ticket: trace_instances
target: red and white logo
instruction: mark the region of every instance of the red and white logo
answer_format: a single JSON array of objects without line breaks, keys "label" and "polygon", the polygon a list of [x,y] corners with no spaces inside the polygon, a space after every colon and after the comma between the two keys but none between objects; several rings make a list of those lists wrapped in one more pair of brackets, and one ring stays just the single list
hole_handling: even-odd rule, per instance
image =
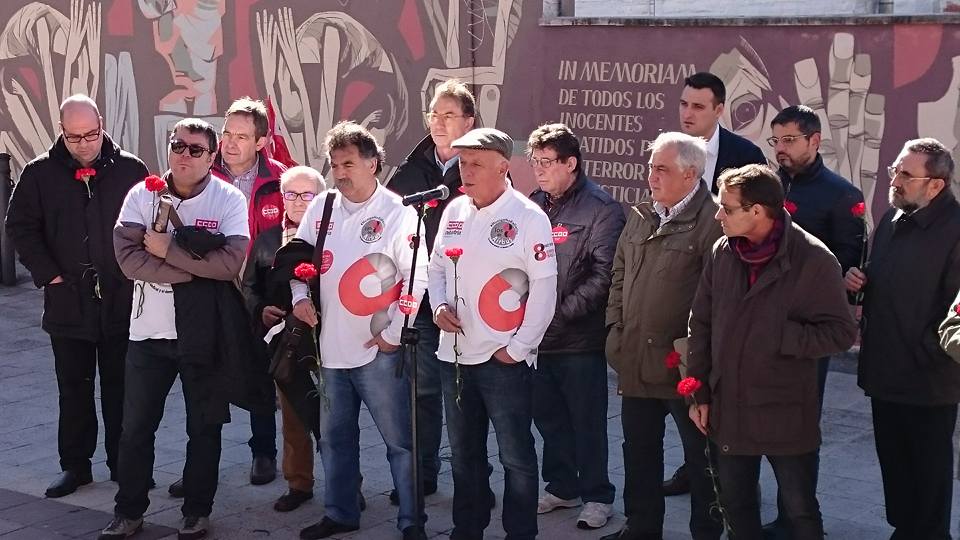
[{"label": "red and white logo", "polygon": [[552,234],[553,240],[555,244],[560,244],[566,242],[569,235],[569,230],[562,225],[558,225],[552,229]]},{"label": "red and white logo", "polygon": [[[327,230],[327,236],[330,236],[333,232],[334,226],[334,222],[330,220]],[[316,220],[315,223],[315,229],[319,235],[319,233],[322,222],[321,220]]]},{"label": "red and white logo", "polygon": [[463,230],[464,221],[448,221],[447,227],[445,231],[444,236],[458,236],[462,234]]},{"label": "red and white logo", "polygon": [[418,307],[418,303],[412,295],[404,295],[399,298],[398,307],[401,312],[406,315],[413,315],[417,311]]},{"label": "red and white logo", "polygon": [[348,312],[359,317],[372,316],[370,325],[372,335],[378,334],[390,324],[388,312],[392,303],[400,298],[403,282],[397,279],[397,266],[389,256],[381,253],[373,253],[364,256],[351,265],[342,275],[338,289],[338,295],[341,303]]},{"label": "red and white logo", "polygon": [[377,217],[373,217],[362,222],[361,226],[360,237],[363,242],[368,243],[373,243],[379,240],[382,236],[385,226],[384,219]]},{"label": "red and white logo", "polygon": [[529,291],[529,277],[521,270],[512,267],[494,275],[483,287],[479,295],[478,310],[481,318],[487,326],[496,331],[503,332],[513,331],[520,327],[523,321],[526,303]]},{"label": "red and white logo", "polygon": [[280,210],[276,205],[268,204],[261,208],[261,213],[263,217],[269,220],[277,220],[280,216]]},{"label": "red and white logo", "polygon": [[322,254],[321,260],[321,264],[319,270],[320,274],[325,274],[331,267],[333,263],[333,256],[332,251],[328,250],[324,250]]},{"label": "red and white logo", "polygon": [[217,231],[219,227],[219,223],[217,220],[199,219],[199,218],[195,220],[195,226],[197,227],[204,228],[210,230]]},{"label": "red and white logo", "polygon": [[519,232],[516,223],[508,219],[501,219],[496,221],[492,224],[489,239],[490,243],[495,247],[504,248],[510,247],[514,242]]}]

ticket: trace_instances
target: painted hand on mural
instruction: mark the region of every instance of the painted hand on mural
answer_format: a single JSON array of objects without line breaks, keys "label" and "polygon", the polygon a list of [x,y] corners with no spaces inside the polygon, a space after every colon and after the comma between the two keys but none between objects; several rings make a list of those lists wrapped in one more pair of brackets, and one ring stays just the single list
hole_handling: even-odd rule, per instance
[{"label": "painted hand on mural", "polygon": [[48,149],[58,133],[59,105],[62,100],[73,93],[84,93],[96,99],[99,90],[101,13],[100,1],[87,3],[83,0],[70,0],[70,18],[50,6],[35,2],[22,7],[13,14],[0,37],[0,63],[14,62],[19,68],[5,74],[1,83],[5,112],[10,117],[9,130],[0,132],[0,151],[11,154],[16,171],[32,158]]},{"label": "painted hand on mural", "polygon": [[[952,156],[955,162],[960,161],[960,56],[954,56],[952,60],[952,78],[943,96],[935,101],[918,103],[917,121],[919,137],[932,137],[938,140],[951,150]],[[958,193],[958,185],[955,180],[952,185],[954,192]]]},{"label": "painted hand on mural", "polygon": [[[836,33],[827,60],[829,78],[825,100],[818,65],[813,57],[794,63],[794,78],[797,100],[788,101],[781,95],[776,96],[777,104],[771,103],[775,96],[763,61],[749,43],[742,39],[739,47],[719,56],[709,70],[724,80],[727,87],[727,106],[724,113],[724,123],[762,148],[770,161],[775,164],[774,152],[765,141],[771,134],[769,124],[779,110],[793,103],[803,104],[813,108],[821,119],[822,141],[820,150],[826,166],[842,175],[863,191],[866,200],[873,201],[879,168],[879,150],[884,128],[884,96],[869,92],[872,72],[870,55],[855,54],[854,37],[848,33]],[[868,219],[872,220],[868,204]]]}]

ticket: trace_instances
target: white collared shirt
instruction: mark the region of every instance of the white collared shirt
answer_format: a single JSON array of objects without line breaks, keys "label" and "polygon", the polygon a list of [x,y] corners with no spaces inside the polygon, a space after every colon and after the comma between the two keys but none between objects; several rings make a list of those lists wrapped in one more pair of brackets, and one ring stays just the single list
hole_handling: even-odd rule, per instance
[{"label": "white collared shirt", "polygon": [[708,186],[713,186],[718,158],[719,148],[720,126],[717,124],[711,137],[707,142],[706,148],[707,152],[707,156],[703,178],[707,183]]}]

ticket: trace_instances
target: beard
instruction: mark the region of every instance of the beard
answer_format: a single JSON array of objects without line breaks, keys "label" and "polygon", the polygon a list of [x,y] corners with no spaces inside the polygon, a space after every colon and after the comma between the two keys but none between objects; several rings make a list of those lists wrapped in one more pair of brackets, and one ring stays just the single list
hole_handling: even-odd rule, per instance
[{"label": "beard", "polygon": [[902,193],[895,187],[891,187],[889,191],[888,200],[891,205],[899,209],[905,213],[910,214],[919,209],[919,204],[912,202],[906,200]]}]

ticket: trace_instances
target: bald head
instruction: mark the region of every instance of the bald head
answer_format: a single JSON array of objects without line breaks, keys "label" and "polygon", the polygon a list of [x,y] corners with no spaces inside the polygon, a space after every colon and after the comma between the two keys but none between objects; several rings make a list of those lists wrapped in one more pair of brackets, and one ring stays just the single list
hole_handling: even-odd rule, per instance
[{"label": "bald head", "polygon": [[102,121],[97,104],[89,97],[79,93],[69,97],[62,102],[60,109],[60,127],[64,137],[64,143],[67,149],[74,158],[84,166],[90,166],[100,153],[102,141]]}]

